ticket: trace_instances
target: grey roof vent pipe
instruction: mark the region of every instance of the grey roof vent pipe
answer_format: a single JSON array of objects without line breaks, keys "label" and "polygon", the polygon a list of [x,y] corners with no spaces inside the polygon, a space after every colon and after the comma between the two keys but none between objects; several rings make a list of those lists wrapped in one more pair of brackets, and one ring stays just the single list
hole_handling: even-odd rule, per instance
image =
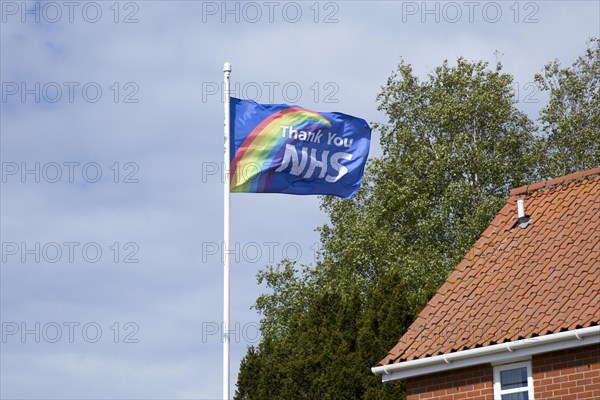
[{"label": "grey roof vent pipe", "polygon": [[529,223],[530,221],[530,217],[525,214],[524,200],[522,199],[518,199],[517,202],[518,215],[518,219],[512,229],[513,229],[517,226],[521,228],[525,228]]},{"label": "grey roof vent pipe", "polygon": [[525,217],[524,205],[524,201],[523,199],[519,199],[517,200],[518,214],[518,218],[521,219]]}]

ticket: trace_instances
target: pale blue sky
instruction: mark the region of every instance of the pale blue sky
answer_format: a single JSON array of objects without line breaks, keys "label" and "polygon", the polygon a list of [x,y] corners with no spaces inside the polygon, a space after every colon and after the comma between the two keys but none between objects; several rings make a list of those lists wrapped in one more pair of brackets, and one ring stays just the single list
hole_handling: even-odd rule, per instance
[{"label": "pale blue sky", "polygon": [[[232,62],[232,88],[261,102],[293,102],[318,111],[339,111],[374,121],[386,121],[376,109],[376,95],[402,57],[423,78],[446,59],[495,60],[499,56],[507,71],[516,77],[521,109],[535,117],[545,98],[528,85],[546,62],[558,58],[568,65],[583,52],[587,38],[600,35],[598,1],[475,2],[425,3],[384,1],[286,2],[227,2],[228,13],[221,2],[178,1],[74,2],[71,8],[62,2],[26,2],[1,0],[1,157],[2,161],[1,220],[2,264],[0,272],[2,337],[1,345],[0,398],[15,399],[211,399],[221,397],[221,336],[211,334],[222,318],[222,273],[220,256],[213,254],[222,239],[222,185],[219,176],[211,174],[222,161],[222,102],[215,89],[221,86],[223,61]],[[263,289],[256,284],[255,272],[285,255],[312,263],[318,236],[314,229],[327,221],[317,197],[232,194],[232,242],[239,246],[239,261],[232,264],[231,317],[240,334],[232,345],[232,387],[247,345],[254,342],[259,316],[250,307]],[[379,155],[378,132],[374,132],[372,155]]]}]

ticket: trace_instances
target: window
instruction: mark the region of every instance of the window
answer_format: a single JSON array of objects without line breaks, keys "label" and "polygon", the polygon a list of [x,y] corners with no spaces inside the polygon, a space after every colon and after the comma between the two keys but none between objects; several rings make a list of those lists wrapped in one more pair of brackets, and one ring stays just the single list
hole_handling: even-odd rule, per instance
[{"label": "window", "polygon": [[533,381],[530,361],[502,365],[494,367],[494,400],[534,400],[533,385]]}]

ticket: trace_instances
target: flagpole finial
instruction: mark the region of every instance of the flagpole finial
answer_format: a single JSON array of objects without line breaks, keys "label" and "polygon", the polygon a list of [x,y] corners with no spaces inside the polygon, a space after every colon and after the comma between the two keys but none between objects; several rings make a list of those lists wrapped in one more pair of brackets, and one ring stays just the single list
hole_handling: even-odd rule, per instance
[{"label": "flagpole finial", "polygon": [[225,62],[224,64],[223,71],[226,72],[231,72],[231,64],[229,62]]}]

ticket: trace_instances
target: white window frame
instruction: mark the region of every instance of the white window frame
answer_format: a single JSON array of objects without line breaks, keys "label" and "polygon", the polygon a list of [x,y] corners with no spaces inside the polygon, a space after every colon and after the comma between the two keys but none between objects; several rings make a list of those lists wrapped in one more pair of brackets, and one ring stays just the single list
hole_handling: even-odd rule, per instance
[{"label": "white window frame", "polygon": [[[527,389],[529,400],[535,400],[534,395],[534,387],[532,373],[531,361],[513,363],[494,366],[493,373],[494,400],[501,400],[501,396],[507,394],[524,392],[523,388]],[[527,372],[527,387],[509,389],[501,390],[501,376],[500,371],[513,369],[525,367]]]}]

